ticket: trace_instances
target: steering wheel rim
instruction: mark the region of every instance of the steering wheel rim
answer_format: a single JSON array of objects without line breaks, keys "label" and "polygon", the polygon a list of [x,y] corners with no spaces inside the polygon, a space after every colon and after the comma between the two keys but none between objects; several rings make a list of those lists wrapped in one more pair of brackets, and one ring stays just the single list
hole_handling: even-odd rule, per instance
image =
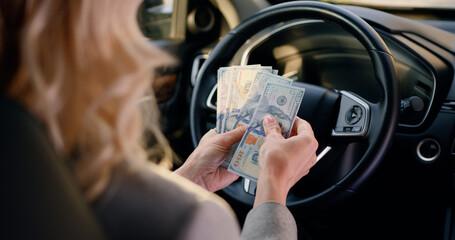
[{"label": "steering wheel rim", "polygon": [[[335,184],[323,191],[310,197],[304,198],[288,197],[288,207],[303,207],[312,211],[323,208],[350,196],[360,187],[378,166],[389,147],[398,122],[398,89],[394,64],[390,51],[375,30],[362,19],[353,13],[340,7],[328,3],[303,1],[305,2],[292,2],[275,5],[257,13],[238,26],[223,38],[214,49],[200,70],[193,93],[190,110],[190,125],[193,144],[197,145],[203,134],[200,113],[206,104],[204,96],[208,95],[206,83],[216,81],[216,72],[219,67],[226,66],[243,43],[260,30],[277,23],[303,18],[308,18],[320,20],[338,25],[358,39],[368,52],[372,63],[376,80],[381,90],[381,98],[378,104],[369,104],[372,109],[370,119],[376,124],[369,124],[369,128],[364,137],[368,139],[369,145],[357,165]],[[251,206],[255,197],[238,197],[237,195],[243,188],[234,184],[222,190],[226,195]]]}]

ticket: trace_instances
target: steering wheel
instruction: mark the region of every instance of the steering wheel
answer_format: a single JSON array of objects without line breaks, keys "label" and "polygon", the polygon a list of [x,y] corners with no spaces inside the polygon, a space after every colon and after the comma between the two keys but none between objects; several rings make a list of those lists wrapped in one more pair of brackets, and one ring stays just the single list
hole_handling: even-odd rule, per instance
[{"label": "steering wheel", "polygon": [[[322,159],[311,170],[309,174],[301,179],[291,190],[287,199],[287,205],[291,208],[305,208],[308,212],[325,208],[347,198],[357,191],[360,187],[372,174],[381,162],[389,147],[397,125],[398,113],[398,89],[394,63],[391,53],[381,38],[373,28],[358,16],[340,7],[326,3],[302,1],[303,2],[291,2],[275,5],[257,13],[236,27],[219,42],[201,68],[197,80],[192,97],[190,112],[190,124],[193,143],[195,147],[205,132],[212,128],[216,114],[210,102],[216,86],[218,68],[229,64],[242,45],[259,31],[278,23],[299,19],[315,19],[340,26],[355,37],[368,52],[374,71],[374,75],[381,91],[379,102],[371,102],[350,91],[329,89],[324,87],[305,83],[293,83],[307,88],[298,116],[308,120],[312,126],[320,146],[318,150],[318,159]],[[247,180],[241,179],[222,190],[222,195],[248,205],[252,206],[254,201],[254,184]]]}]

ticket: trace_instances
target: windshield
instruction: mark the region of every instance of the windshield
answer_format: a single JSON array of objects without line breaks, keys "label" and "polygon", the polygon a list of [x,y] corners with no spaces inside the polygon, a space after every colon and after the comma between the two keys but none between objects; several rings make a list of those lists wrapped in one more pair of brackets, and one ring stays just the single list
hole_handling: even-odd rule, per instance
[{"label": "windshield", "polygon": [[171,36],[172,17],[173,9],[173,0],[144,0],[138,11],[138,21],[142,31],[147,38],[156,39],[165,39]]},{"label": "windshield", "polygon": [[344,4],[363,5],[367,5],[379,7],[394,8],[394,9],[405,8],[416,8],[439,9],[455,9],[455,0],[331,0],[327,2]]},{"label": "windshield", "polygon": [[[337,4],[341,4],[356,5],[362,6],[379,8],[400,9],[404,10],[407,9],[413,9],[417,8],[422,9],[436,9],[455,10],[455,0],[320,0],[326,2]],[[273,4],[281,2],[286,2],[286,0],[268,0]]]}]

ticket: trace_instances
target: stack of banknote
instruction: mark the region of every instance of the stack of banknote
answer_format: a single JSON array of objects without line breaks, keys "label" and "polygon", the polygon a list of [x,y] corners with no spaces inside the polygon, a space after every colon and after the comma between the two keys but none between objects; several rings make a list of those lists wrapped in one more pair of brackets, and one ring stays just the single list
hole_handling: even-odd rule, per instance
[{"label": "stack of banknote", "polygon": [[253,181],[257,181],[259,170],[258,162],[259,150],[264,142],[265,138],[265,134],[262,122],[266,115],[271,115],[278,121],[281,128],[282,135],[287,138],[291,131],[293,123],[299,109],[304,93],[305,89],[299,87],[291,86],[292,80],[281,76],[277,75],[277,71],[269,67],[257,65],[223,67],[218,70],[217,111],[217,117],[216,128],[218,133],[222,133],[227,132],[244,125],[248,126],[242,140],[231,148],[229,153],[222,165],[230,171]]}]

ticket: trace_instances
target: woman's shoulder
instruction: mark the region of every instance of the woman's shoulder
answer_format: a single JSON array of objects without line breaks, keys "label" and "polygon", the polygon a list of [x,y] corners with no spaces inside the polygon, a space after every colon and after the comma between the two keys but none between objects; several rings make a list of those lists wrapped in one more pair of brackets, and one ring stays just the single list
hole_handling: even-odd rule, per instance
[{"label": "woman's shoulder", "polygon": [[108,236],[115,238],[143,238],[147,236],[153,236],[159,239],[175,239],[187,234],[197,228],[199,233],[204,231],[200,227],[204,224],[219,220],[235,223],[234,215],[227,203],[217,196],[208,192],[184,178],[154,164],[130,164],[126,163],[119,166],[112,174],[109,185],[99,199],[94,203],[93,207],[106,231]]}]

